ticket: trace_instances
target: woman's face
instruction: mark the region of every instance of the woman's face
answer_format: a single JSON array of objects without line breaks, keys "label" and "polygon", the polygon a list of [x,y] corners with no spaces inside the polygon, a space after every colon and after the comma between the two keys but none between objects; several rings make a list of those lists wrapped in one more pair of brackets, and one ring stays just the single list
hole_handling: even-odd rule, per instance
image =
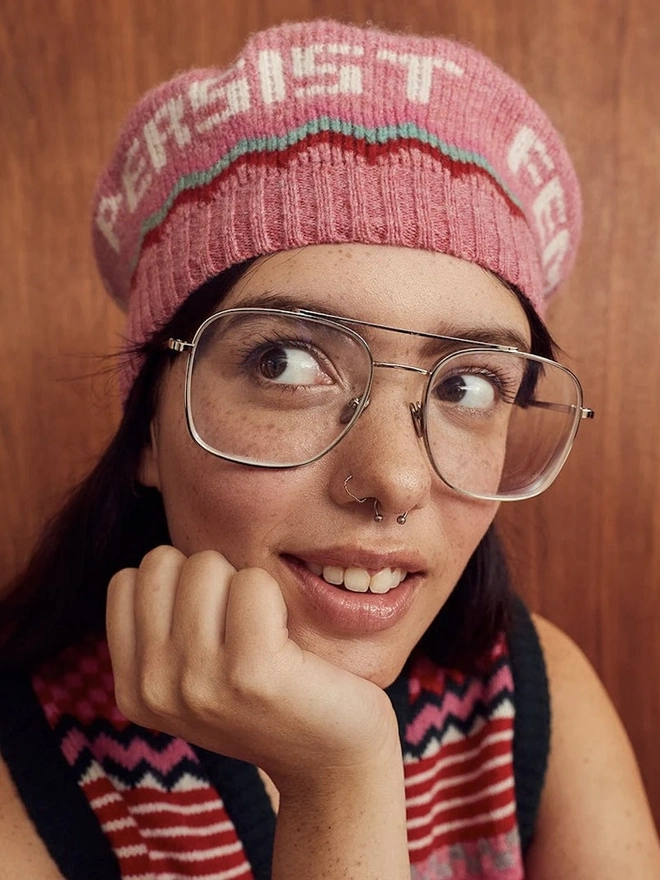
[{"label": "woman's face", "polygon": [[[446,487],[434,472],[411,418],[409,404],[421,399],[425,377],[410,371],[376,369],[370,404],[343,440],[320,460],[298,468],[282,470],[263,469],[226,462],[206,452],[192,440],[187,429],[184,408],[185,357],[179,357],[163,379],[150,447],[144,453],[140,479],[161,491],[172,543],[187,556],[207,548],[221,552],[235,568],[261,567],[278,581],[289,612],[289,634],[300,646],[384,687],[395,679],[413,648],[446,600],[496,512],[496,503],[469,499]],[[465,337],[486,332],[510,333],[529,340],[529,325],[517,298],[491,275],[475,265],[445,255],[406,248],[351,244],[313,246],[260,259],[228,294],[221,308],[258,304],[268,296],[288,297],[296,306],[320,309],[347,317],[419,331]],[[377,331],[361,331],[368,340],[375,360],[429,367],[420,337]],[[328,583],[318,569],[323,566],[327,577],[337,580],[337,569],[365,569],[371,576],[388,567],[409,572],[401,583],[387,593],[356,592]],[[383,521],[375,522],[373,500],[359,505],[346,491],[345,480],[351,475],[348,487],[357,498],[377,498]],[[398,524],[397,516],[408,510],[406,524]],[[348,576],[358,582],[367,576],[360,572]]]}]

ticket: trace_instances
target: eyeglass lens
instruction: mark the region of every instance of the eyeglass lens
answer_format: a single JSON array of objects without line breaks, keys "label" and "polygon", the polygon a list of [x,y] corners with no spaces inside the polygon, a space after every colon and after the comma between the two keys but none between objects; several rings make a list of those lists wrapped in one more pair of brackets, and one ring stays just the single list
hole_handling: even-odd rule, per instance
[{"label": "eyeglass lens", "polygon": [[521,353],[487,350],[474,350],[467,353],[455,354],[444,360],[431,376],[425,400],[425,416],[429,453],[436,469],[447,483],[460,491],[480,497],[507,498],[534,493],[555,477],[569,450],[576,430],[580,401],[580,390],[572,374],[552,362],[538,361]]},{"label": "eyeglass lens", "polygon": [[[192,433],[210,451],[243,463],[281,467],[305,464],[332,448],[351,427],[370,386],[373,360],[364,340],[342,325],[332,322],[256,310],[224,313],[210,321],[199,335],[189,368],[187,406]],[[575,431],[581,394],[573,375],[559,366],[512,352],[477,349],[451,354],[436,366],[426,386],[423,405],[427,449],[437,473],[453,488],[480,497],[515,497],[528,493],[554,476],[570,447]]]}]

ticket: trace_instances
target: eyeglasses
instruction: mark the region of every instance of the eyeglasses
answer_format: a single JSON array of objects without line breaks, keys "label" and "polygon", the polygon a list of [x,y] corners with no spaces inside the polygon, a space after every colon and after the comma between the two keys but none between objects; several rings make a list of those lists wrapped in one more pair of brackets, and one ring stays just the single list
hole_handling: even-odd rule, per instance
[{"label": "eyeglasses", "polygon": [[[535,496],[550,486],[569,455],[580,421],[595,414],[584,406],[581,385],[571,370],[551,360],[502,345],[407,330],[305,310],[265,308],[233,308],[214,313],[202,323],[191,342],[171,338],[167,344],[172,351],[188,353],[185,387],[185,408],[189,434],[206,451],[228,461],[261,468],[293,468],[314,462],[334,448],[346,435],[369,405],[375,369],[401,369],[426,377],[421,398],[408,404],[417,436],[422,439],[435,472],[450,488],[470,497],[489,500],[517,500]],[[442,355],[430,369],[404,364],[375,361],[368,344],[353,326],[424,338]]]}]

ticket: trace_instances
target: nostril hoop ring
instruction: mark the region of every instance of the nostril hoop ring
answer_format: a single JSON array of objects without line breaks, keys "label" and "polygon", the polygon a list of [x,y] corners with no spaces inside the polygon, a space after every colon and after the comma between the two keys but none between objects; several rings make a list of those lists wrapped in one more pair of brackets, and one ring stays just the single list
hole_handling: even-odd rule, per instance
[{"label": "nostril hoop ring", "polygon": [[352,493],[348,488],[348,482],[353,479],[353,475],[349,473],[349,475],[344,482],[344,488],[347,494],[354,500],[358,503],[363,504],[367,499],[367,497],[359,498]]}]

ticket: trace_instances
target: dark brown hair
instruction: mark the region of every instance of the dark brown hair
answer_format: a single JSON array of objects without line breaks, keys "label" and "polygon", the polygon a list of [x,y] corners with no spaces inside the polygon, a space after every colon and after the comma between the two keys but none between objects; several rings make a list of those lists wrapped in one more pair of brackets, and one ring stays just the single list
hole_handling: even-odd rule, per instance
[{"label": "dark brown hair", "polygon": [[[0,671],[33,667],[91,632],[104,632],[106,589],[112,575],[124,567],[137,567],[147,551],[170,540],[160,493],[135,484],[141,455],[149,439],[150,424],[155,412],[160,378],[170,358],[164,344],[169,337],[190,339],[203,319],[211,314],[253,261],[247,261],[211,279],[190,295],[169,322],[136,352],[145,358],[126,403],[122,419],[114,438],[90,474],[74,489],[58,514],[48,523],[28,565],[10,587],[8,596],[0,605]],[[508,623],[511,594],[510,579],[495,527],[491,526],[471,557],[457,585],[419,645],[437,661],[469,670]],[[532,330],[532,352],[551,358],[554,348],[550,335],[523,294],[512,288],[524,307]]]}]

